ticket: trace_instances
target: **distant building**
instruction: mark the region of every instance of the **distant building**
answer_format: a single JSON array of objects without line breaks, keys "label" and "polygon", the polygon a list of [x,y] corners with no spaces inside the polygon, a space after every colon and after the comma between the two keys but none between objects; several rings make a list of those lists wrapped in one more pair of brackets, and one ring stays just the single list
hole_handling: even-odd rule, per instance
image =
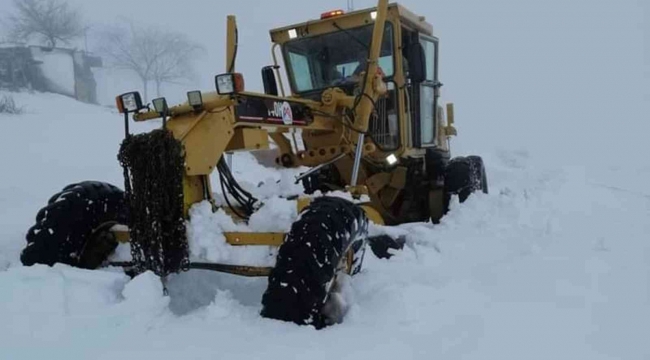
[{"label": "distant building", "polygon": [[0,87],[14,90],[27,89],[56,93],[72,97],[80,101],[91,103],[97,103],[97,94],[96,83],[92,68],[103,67],[101,58],[82,51],[60,48],[46,48],[48,47],[0,44]]}]

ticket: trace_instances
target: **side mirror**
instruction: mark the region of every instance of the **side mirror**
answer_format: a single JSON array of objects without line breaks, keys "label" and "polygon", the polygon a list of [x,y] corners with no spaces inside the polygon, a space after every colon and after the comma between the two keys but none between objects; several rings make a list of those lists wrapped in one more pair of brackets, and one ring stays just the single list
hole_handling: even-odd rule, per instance
[{"label": "side mirror", "polygon": [[278,89],[274,66],[266,66],[261,69],[264,90],[265,94],[271,95],[278,96]]},{"label": "side mirror", "polygon": [[409,73],[410,77],[414,83],[420,83],[426,80],[426,59],[424,49],[422,45],[418,42],[410,45],[408,49],[408,55]]}]

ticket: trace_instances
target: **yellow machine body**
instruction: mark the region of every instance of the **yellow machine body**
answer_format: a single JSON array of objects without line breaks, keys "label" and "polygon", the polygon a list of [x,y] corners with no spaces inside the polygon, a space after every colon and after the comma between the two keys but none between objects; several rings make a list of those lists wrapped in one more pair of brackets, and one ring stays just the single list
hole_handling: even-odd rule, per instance
[{"label": "yellow machine body", "polygon": [[[185,151],[184,200],[186,215],[192,205],[212,198],[209,177],[226,152],[269,149],[269,138],[278,146],[277,162],[286,167],[328,165],[338,173],[341,189],[352,191],[356,195],[367,194],[369,201],[362,206],[371,220],[379,224],[391,224],[428,219],[442,214],[442,189],[434,184],[426,187],[427,192],[412,199],[404,195],[410,186],[414,163],[422,162],[429,148],[448,153],[448,139],[456,133],[453,124],[453,104],[447,104],[446,113],[439,104],[433,102],[430,113],[416,112],[415,98],[426,92],[437,98],[441,92],[437,79],[438,40],[433,33],[433,27],[422,17],[416,15],[399,5],[380,0],[377,7],[270,30],[274,63],[281,93],[276,95],[241,91],[224,95],[215,92],[202,94],[203,104],[199,109],[187,103],[170,107],[166,127],[183,146]],[[298,89],[289,64],[292,56],[285,49],[298,41],[328,34],[346,32],[365,26],[372,27],[372,37],[368,46],[367,65],[352,94],[337,87],[330,87],[316,94],[307,95]],[[434,51],[429,55],[424,53],[430,85],[409,83],[407,58],[403,42],[414,37],[427,46],[425,51]],[[226,233],[227,242],[232,245],[280,245],[284,237],[282,233]],[[237,42],[235,17],[228,16],[226,60],[228,73],[234,72]],[[248,116],[246,110],[263,103],[269,110],[268,116]],[[279,72],[278,48],[282,53],[290,84],[284,84]],[[144,121],[161,117],[161,113],[149,111],[135,114],[135,121]],[[271,113],[276,109],[289,106],[294,113],[290,119]],[[418,117],[431,116],[431,123],[426,126],[426,144],[422,143],[422,123]],[[390,65],[382,67],[384,53],[390,53]],[[428,198],[428,206],[413,205],[408,201],[421,201]],[[265,274],[263,270],[247,269],[245,273]],[[299,208],[305,207],[309,200],[300,199],[298,203]],[[299,132],[301,147],[295,139],[295,132]],[[361,160],[355,163],[355,156],[359,151]],[[359,167],[353,184],[355,165]],[[387,165],[387,158],[398,160]],[[390,77],[385,75],[390,66]]]}]

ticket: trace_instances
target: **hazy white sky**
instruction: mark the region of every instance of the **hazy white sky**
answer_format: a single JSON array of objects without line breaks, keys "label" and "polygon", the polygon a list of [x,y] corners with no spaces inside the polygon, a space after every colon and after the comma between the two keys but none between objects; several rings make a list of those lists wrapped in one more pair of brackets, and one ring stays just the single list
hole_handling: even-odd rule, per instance
[{"label": "hazy white sky", "polygon": [[[456,102],[460,130],[472,141],[495,141],[518,145],[516,135],[522,132],[539,133],[538,149],[553,143],[569,145],[575,136],[591,136],[594,149],[606,147],[615,151],[631,151],[622,139],[650,132],[650,6],[646,0],[403,0],[403,4],[415,12],[427,16],[441,40],[441,77],[445,99]],[[229,14],[237,14],[240,32],[239,71],[244,72],[248,89],[259,89],[261,85],[259,69],[271,61],[268,29],[318,17],[322,11],[346,7],[346,1],[277,0],[273,1],[249,0],[228,1],[214,0],[68,0],[81,8],[89,21],[95,24],[108,24],[127,18],[184,32],[206,47],[207,55],[199,60],[201,75],[200,88],[212,91],[214,75],[224,71],[225,17]],[[489,127],[498,127],[503,130],[501,139],[480,139]],[[356,8],[374,6],[376,2],[369,0],[355,0]],[[0,0],[3,10],[12,0]]]}]

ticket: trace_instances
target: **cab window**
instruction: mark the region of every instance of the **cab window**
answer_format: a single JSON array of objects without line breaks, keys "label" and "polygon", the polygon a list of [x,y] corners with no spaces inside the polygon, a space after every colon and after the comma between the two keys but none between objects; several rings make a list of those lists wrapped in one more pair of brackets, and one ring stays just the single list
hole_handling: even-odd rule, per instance
[{"label": "cab window", "polygon": [[429,146],[434,145],[435,141],[436,123],[436,113],[435,108],[437,104],[435,93],[435,88],[437,85],[437,68],[436,64],[437,42],[432,38],[421,36],[420,42],[424,50],[426,67],[426,74],[425,81],[420,86],[420,140],[421,146]]}]

